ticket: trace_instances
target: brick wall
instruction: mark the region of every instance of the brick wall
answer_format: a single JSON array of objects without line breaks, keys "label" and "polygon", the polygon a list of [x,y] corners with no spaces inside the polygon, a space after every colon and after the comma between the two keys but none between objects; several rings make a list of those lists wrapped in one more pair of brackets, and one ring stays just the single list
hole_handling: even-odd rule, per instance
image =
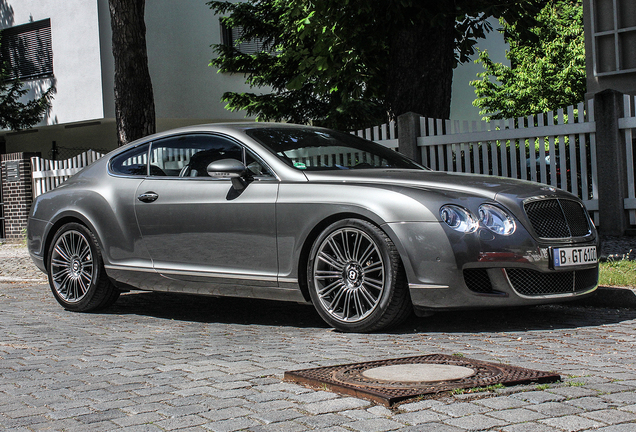
[{"label": "brick wall", "polygon": [[[4,219],[4,238],[14,240],[20,240],[24,238],[27,221],[31,205],[33,200],[32,183],[32,172],[30,158],[37,155],[33,153],[13,153],[9,154],[0,155],[1,159],[2,169],[1,177]],[[7,171],[7,164],[12,165],[17,163],[19,181],[12,177],[8,178],[11,173]]]}]

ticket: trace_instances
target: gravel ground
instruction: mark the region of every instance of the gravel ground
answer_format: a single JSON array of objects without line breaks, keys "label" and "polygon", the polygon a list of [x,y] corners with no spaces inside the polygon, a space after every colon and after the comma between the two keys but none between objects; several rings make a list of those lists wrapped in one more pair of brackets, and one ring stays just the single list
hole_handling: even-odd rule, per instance
[{"label": "gravel ground", "polygon": [[46,282],[48,277],[34,265],[29,256],[27,249],[23,244],[9,243],[0,244],[0,282],[21,281]]}]

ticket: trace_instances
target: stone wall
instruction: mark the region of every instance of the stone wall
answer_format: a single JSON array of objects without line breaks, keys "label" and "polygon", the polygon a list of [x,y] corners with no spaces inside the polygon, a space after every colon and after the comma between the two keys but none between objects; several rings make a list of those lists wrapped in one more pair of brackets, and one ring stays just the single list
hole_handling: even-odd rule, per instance
[{"label": "stone wall", "polygon": [[24,238],[29,213],[33,199],[32,184],[32,173],[30,157],[37,155],[33,153],[13,153],[0,155],[2,176],[1,180],[2,188],[4,223],[4,233],[0,233],[0,237],[10,240],[20,240]]}]

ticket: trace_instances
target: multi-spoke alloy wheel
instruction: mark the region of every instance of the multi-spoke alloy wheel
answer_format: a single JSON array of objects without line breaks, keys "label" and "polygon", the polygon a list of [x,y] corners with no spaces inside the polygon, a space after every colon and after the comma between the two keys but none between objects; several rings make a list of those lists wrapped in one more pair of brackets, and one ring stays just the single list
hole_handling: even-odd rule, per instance
[{"label": "multi-spoke alloy wheel", "polygon": [[106,307],[115,302],[119,295],[119,291],[112,284],[105,273],[100,252],[93,234],[84,226],[77,223],[69,223],[59,229],[52,240],[47,259],[49,282],[53,293],[57,301],[69,310],[80,311],[89,311]]},{"label": "multi-spoke alloy wheel", "polygon": [[406,316],[410,310],[410,301],[403,279],[400,259],[395,247],[385,233],[375,226],[365,221],[353,219],[337,222],[329,227],[318,237],[310,254],[310,260],[308,268],[308,279],[312,301],[323,318],[334,327],[346,331],[370,331],[395,324]]},{"label": "multi-spoke alloy wheel", "polygon": [[74,230],[69,230],[59,236],[54,246],[51,256],[51,269],[52,283],[56,291],[64,301],[71,303],[77,302],[83,299],[93,281],[94,273],[92,252],[87,239],[82,233]]}]

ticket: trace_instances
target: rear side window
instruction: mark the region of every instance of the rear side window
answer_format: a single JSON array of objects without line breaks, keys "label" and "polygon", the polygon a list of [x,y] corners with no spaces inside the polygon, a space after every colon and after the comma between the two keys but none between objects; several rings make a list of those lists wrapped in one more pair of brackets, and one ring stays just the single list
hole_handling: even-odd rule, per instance
[{"label": "rear side window", "polygon": [[122,175],[145,176],[147,175],[148,159],[148,153],[149,143],[141,146],[133,148],[118,155],[112,158],[110,164],[111,172]]}]

